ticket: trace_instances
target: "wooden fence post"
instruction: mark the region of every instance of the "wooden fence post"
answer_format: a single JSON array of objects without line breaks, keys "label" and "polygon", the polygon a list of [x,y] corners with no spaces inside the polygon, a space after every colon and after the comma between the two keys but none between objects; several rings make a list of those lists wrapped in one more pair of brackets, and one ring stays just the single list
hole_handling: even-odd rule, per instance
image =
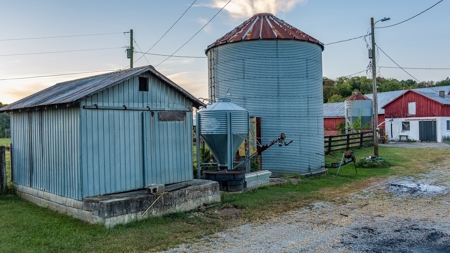
[{"label": "wooden fence post", "polygon": [[350,144],[350,134],[347,134],[346,139],[346,150],[349,150]]},{"label": "wooden fence post", "polygon": [[13,152],[13,145],[14,144],[10,143],[10,150],[9,148],[10,156],[10,182],[13,182],[13,154],[12,156]]},{"label": "wooden fence post", "polygon": [[363,143],[363,132],[361,132],[360,135],[360,143],[359,147],[361,150]]},{"label": "wooden fence post", "polygon": [[328,136],[328,144],[327,153],[330,154],[331,152],[331,146],[332,140],[332,136]]},{"label": "wooden fence post", "polygon": [[6,151],[6,147],[2,146],[0,146],[0,192],[6,192],[6,186],[7,182],[6,177],[6,158],[5,153]]}]

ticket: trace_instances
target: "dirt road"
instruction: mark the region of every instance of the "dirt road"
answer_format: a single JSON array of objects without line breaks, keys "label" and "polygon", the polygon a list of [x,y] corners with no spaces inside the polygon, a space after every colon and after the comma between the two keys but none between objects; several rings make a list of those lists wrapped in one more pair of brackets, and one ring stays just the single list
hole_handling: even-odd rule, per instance
[{"label": "dirt road", "polygon": [[248,224],[206,237],[197,243],[183,245],[167,252],[406,252],[433,252],[437,253],[450,252],[450,184],[450,157],[446,160],[430,166],[431,171],[412,177],[393,178],[380,180],[369,180],[367,188],[349,196],[337,198],[329,202],[317,202],[306,208],[292,212],[257,223]]}]

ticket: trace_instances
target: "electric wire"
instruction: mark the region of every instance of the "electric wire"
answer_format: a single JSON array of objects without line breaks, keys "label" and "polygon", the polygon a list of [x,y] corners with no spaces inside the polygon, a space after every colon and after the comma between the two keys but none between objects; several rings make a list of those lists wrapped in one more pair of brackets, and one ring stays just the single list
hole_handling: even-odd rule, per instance
[{"label": "electric wire", "polygon": [[368,35],[362,35],[360,36],[348,39],[337,41],[329,43],[323,44],[325,45],[329,45],[336,44],[349,41],[365,37],[366,36]]},{"label": "electric wire", "polygon": [[354,75],[362,73],[367,71],[367,69],[361,71],[348,75],[344,76],[346,77],[350,77]]},{"label": "electric wire", "polygon": [[[176,55],[172,55],[172,57],[177,58],[208,58],[205,56],[186,56]],[[138,51],[134,51],[135,53],[139,53],[144,54],[158,56],[169,56],[171,55],[164,54],[150,53],[146,53]]]},{"label": "electric wire", "polygon": [[440,3],[444,1],[442,0],[439,1],[430,7],[419,13],[407,19],[402,21],[395,24],[389,25],[388,26],[376,27],[374,28],[387,28],[395,26],[401,24],[410,20],[420,15],[434,7]]},{"label": "electric wire", "polygon": [[0,55],[0,57],[13,56],[33,55],[46,54],[66,53],[76,52],[91,51],[107,50],[118,49],[123,48],[121,47],[112,47],[110,48],[105,48],[87,49],[74,50],[56,51],[40,52],[26,53],[8,54]]},{"label": "electric wire", "polygon": [[170,58],[187,44],[199,33],[221,12],[231,1],[232,0],[229,0],[212,18],[204,25],[190,38],[181,46],[173,53],[168,57],[159,63],[154,67],[156,67],[163,63]]},{"label": "electric wire", "polygon": [[396,65],[406,73],[414,79],[419,82],[421,82],[418,79],[413,76],[397,63],[385,52],[377,45],[375,46],[385,55]]},{"label": "electric wire", "polygon": [[20,38],[0,39],[0,41],[12,41],[24,40],[28,40],[47,39],[63,38],[78,37],[95,36],[108,35],[115,34],[119,34],[122,32],[112,32],[110,33],[105,33],[89,34],[71,35],[55,36],[39,37],[21,38]]},{"label": "electric wire", "polygon": [[71,75],[86,74],[91,73],[106,72],[110,72],[117,71],[117,69],[112,69],[114,70],[104,70],[94,71],[78,72],[72,73],[54,74],[50,75],[32,76],[24,77],[10,78],[6,78],[0,79],[0,81],[1,81],[20,80],[25,79],[46,78],[47,77],[66,76]]},{"label": "electric wire", "polygon": [[[139,49],[139,50],[143,51],[142,50],[136,40],[133,38],[133,40],[136,44]],[[147,58],[146,58],[145,54],[143,55],[148,64],[151,65]]]},{"label": "electric wire", "polygon": [[[197,0],[194,0],[191,4],[182,14],[162,36],[145,52],[147,53],[157,45],[165,36],[178,22],[187,12],[193,5],[196,1]],[[134,63],[138,61],[143,57],[146,55],[144,53],[143,56],[142,56],[135,61]],[[141,48],[140,50],[142,51]]]},{"label": "electric wire", "polygon": [[[407,69],[424,70],[450,70],[450,68],[433,68],[417,67],[403,67],[403,69]],[[381,68],[393,68],[397,69],[401,67],[387,66],[378,66]]]}]

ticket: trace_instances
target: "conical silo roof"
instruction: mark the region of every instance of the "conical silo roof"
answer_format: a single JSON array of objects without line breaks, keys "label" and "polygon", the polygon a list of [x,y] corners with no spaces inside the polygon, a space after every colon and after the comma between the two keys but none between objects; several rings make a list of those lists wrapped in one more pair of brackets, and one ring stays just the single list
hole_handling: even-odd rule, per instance
[{"label": "conical silo roof", "polygon": [[350,97],[345,100],[348,101],[363,100],[371,100],[371,99],[363,95],[362,93],[358,92],[354,92]]},{"label": "conical silo roof", "polygon": [[324,45],[320,41],[296,28],[270,13],[260,13],[253,16],[234,29],[223,36],[210,45],[206,48],[206,52],[212,48],[223,44],[254,40],[272,40],[276,39],[285,40],[295,40],[311,42],[320,46],[323,51]]}]

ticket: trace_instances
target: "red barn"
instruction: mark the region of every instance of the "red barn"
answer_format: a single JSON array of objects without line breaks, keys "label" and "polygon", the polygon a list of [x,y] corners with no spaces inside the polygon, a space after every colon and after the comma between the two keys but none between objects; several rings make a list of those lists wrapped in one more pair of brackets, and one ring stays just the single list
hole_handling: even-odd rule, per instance
[{"label": "red barn", "polygon": [[431,141],[442,142],[443,140],[450,139],[450,93],[447,87],[436,87],[433,89],[424,89],[408,90],[382,107],[385,112],[386,124],[386,132],[390,139],[395,140],[410,140]]}]

